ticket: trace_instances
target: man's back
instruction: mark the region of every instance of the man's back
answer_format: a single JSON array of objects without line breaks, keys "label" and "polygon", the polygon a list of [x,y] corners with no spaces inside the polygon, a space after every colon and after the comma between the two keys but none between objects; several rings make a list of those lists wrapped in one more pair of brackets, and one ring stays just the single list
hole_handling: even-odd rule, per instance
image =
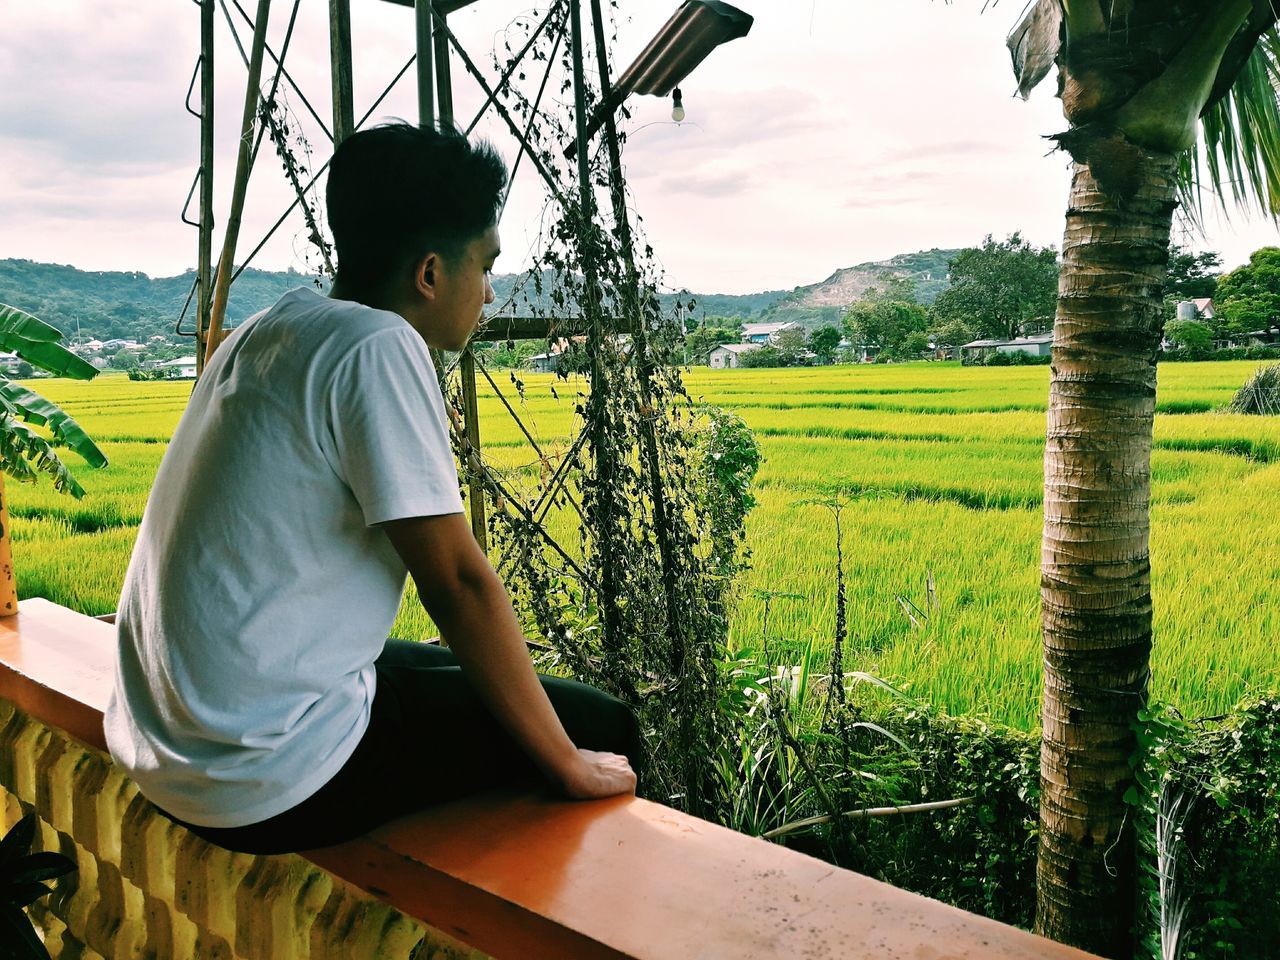
[{"label": "man's back", "polygon": [[159,805],[180,818],[208,826],[229,827],[265,820],[309,796],[344,764],[364,733],[374,692],[373,662],[381,650],[404,591],[405,566],[376,523],[401,517],[461,511],[441,397],[425,344],[400,316],[298,289],[232,334],[207,366],[160,467],[125,582],[118,619],[120,656],[116,688],[105,718],[110,751]]}]

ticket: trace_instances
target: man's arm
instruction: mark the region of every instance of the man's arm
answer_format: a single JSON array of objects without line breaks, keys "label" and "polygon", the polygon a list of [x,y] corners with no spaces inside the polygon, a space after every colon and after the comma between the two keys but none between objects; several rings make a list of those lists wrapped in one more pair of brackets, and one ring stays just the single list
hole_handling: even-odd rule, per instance
[{"label": "man's arm", "polygon": [[577,749],[567,735],[530,662],[524,638],[503,585],[478,546],[463,514],[393,520],[381,525],[413,577],[424,607],[457,657],[463,671],[489,709],[540,768],[572,798],[589,799],[634,791],[636,778],[625,758],[617,755]]}]

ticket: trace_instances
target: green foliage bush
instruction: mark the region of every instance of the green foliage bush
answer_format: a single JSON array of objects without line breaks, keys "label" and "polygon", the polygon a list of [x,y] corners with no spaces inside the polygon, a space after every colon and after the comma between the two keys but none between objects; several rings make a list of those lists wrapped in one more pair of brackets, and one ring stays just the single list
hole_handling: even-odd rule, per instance
[{"label": "green foliage bush", "polygon": [[[1154,705],[1140,714],[1139,735],[1143,775],[1129,800],[1139,809],[1140,839],[1145,870],[1143,889],[1146,914],[1142,940],[1146,954],[1155,960],[1171,955],[1168,948],[1176,938],[1185,960],[1221,960],[1272,956],[1280,937],[1280,910],[1276,909],[1275,893],[1280,887],[1280,695],[1272,692],[1248,698],[1225,717],[1191,724],[1169,707]],[[1174,880],[1161,915],[1159,870]],[[1155,841],[1155,824],[1161,816],[1169,828],[1162,851]],[[1186,905],[1182,918],[1168,908]]]},{"label": "green foliage bush", "polygon": [[1253,345],[1245,347],[1226,348],[1205,352],[1182,349],[1174,349],[1163,351],[1157,355],[1158,362],[1181,362],[1280,359],[1280,346]]},{"label": "green foliage bush", "polygon": [[989,366],[993,367],[1047,365],[1051,363],[1051,357],[1047,355],[1041,356],[1023,352],[1005,353],[993,350],[964,355],[961,363],[966,366]]}]

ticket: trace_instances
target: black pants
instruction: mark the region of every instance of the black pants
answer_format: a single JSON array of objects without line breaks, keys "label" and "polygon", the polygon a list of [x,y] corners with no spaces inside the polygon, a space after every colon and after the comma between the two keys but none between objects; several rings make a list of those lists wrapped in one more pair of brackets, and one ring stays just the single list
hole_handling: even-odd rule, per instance
[{"label": "black pants", "polygon": [[[283,853],[330,845],[355,838],[386,822],[416,810],[490,788],[525,781],[534,786],[547,786],[535,766],[484,706],[449,650],[435,645],[391,639],[375,663],[377,683],[370,724],[355,752],[340,771],[314,795],[290,810],[262,822],[236,828],[212,828],[182,823],[194,832],[220,846],[249,853]],[[640,760],[639,732],[633,712],[624,703],[586,684],[540,675],[544,687],[571,740],[580,748],[626,754],[635,767]]]}]

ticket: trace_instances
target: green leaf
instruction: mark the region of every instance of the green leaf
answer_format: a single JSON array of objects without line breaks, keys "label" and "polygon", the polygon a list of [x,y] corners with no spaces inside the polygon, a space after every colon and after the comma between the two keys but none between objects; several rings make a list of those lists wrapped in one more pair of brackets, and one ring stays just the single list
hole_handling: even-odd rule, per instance
[{"label": "green leaf", "polygon": [[37,852],[21,859],[11,866],[12,882],[18,884],[56,879],[78,869],[75,861],[60,853],[52,852]]},{"label": "green leaf", "polygon": [[93,379],[98,373],[96,368],[61,345],[62,334],[53,327],[22,310],[0,303],[0,350],[10,351],[37,367],[53,375],[83,380]]},{"label": "green leaf", "polygon": [[50,441],[0,409],[0,469],[21,482],[35,482],[39,473],[45,473],[51,477],[55,489],[79,499],[83,497],[84,491],[60,459],[56,450]]},{"label": "green leaf", "polygon": [[12,904],[21,907],[25,907],[52,892],[52,887],[40,882],[25,882],[10,885],[5,895]]},{"label": "green leaf", "polygon": [[39,425],[47,424],[57,441],[64,444],[80,456],[92,467],[99,468],[107,465],[107,458],[75,420],[65,413],[58,405],[20,384],[0,378],[0,396],[14,414],[29,422]]},{"label": "green leaf", "polygon": [[[1178,172],[1179,189],[1184,208],[1195,224],[1202,223],[1203,195],[1206,190],[1225,200],[1229,196],[1240,208],[1256,208],[1273,217],[1280,215],[1280,105],[1275,87],[1280,80],[1280,39],[1273,28],[1262,35],[1225,96],[1207,107],[1201,117],[1201,143],[1182,154]],[[1201,177],[1201,154],[1207,167],[1207,184]]]}]

